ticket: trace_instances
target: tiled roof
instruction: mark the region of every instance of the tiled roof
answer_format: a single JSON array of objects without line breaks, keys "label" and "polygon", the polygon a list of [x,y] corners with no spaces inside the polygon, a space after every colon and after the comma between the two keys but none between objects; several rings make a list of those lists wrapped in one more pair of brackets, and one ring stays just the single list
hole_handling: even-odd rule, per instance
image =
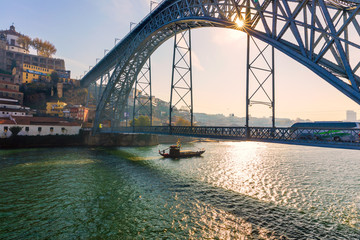
[{"label": "tiled roof", "polygon": [[0,118],[0,124],[9,124],[10,125],[15,124],[13,121],[8,118]]},{"label": "tiled roof", "polygon": [[10,72],[9,74],[5,73],[7,74],[0,72],[0,76],[10,77],[11,79],[12,75]]},{"label": "tiled roof", "polygon": [[64,120],[60,118],[42,117],[33,117],[17,116],[13,116],[13,117],[17,123],[17,124],[24,125],[50,125],[69,126],[79,126],[82,125],[76,122],[71,122]]},{"label": "tiled roof", "polygon": [[20,125],[36,125],[57,126],[81,126],[81,124],[76,122],[71,122],[64,120],[60,118],[40,117],[12,116],[12,117],[15,121],[10,120],[10,118],[0,118],[0,124],[4,124],[15,125],[15,124]]},{"label": "tiled roof", "polygon": [[17,85],[19,84],[15,84],[11,82],[4,81],[0,81],[1,84],[16,85]]},{"label": "tiled roof", "polygon": [[8,34],[17,36],[21,37],[19,36],[23,36],[23,35],[15,31],[11,30],[2,30],[4,31],[0,31],[0,33]]},{"label": "tiled roof", "polygon": [[0,108],[0,111],[13,112],[27,112],[27,110],[23,109],[19,109],[5,108]]},{"label": "tiled roof", "polygon": [[23,94],[24,93],[15,90],[9,89],[0,88],[0,91],[5,92],[10,92],[19,93]]}]

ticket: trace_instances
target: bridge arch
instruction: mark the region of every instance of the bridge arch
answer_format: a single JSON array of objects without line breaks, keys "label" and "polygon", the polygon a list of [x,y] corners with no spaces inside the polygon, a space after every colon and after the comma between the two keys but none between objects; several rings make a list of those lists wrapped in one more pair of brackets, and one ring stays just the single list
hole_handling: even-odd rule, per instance
[{"label": "bridge arch", "polygon": [[[265,0],[209,0],[205,1],[195,0],[165,0],[150,14],[140,23],[82,79],[82,85],[87,86],[112,69],[113,72],[97,107],[95,126],[104,118],[117,119],[123,113],[126,101],[138,74],[145,62],[160,45],[177,33],[190,28],[213,27],[230,28],[242,31],[269,44],[307,67],[354,101],[360,104],[360,96],[359,87],[360,79],[359,74],[360,62],[353,64],[350,60],[354,54],[360,54],[360,45],[356,40],[360,34],[360,26],[357,21],[360,9],[360,4],[354,1],[322,0],[307,1]],[[235,22],[238,19],[245,22],[245,27],[239,28]]]}]

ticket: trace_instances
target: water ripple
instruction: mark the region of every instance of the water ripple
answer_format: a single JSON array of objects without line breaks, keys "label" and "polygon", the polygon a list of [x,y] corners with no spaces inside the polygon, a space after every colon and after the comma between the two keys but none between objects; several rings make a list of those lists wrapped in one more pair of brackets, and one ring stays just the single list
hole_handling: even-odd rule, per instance
[{"label": "water ripple", "polygon": [[0,239],[161,239],[165,238],[172,239],[360,239],[360,179],[357,171],[360,166],[356,151],[313,148],[270,144],[225,142],[223,143],[199,143],[183,146],[191,148],[207,148],[206,154],[200,158],[173,160],[160,158],[157,153],[158,147],[141,148],[101,149],[72,148],[68,149],[49,149],[45,155],[41,150],[0,151]]}]

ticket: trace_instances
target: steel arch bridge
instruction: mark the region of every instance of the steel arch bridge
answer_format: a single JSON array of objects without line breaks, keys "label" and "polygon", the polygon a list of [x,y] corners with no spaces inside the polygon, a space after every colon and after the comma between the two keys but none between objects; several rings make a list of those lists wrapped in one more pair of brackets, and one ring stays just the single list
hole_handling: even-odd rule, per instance
[{"label": "steel arch bridge", "polygon": [[[98,63],[81,79],[81,86],[86,87],[107,75],[108,80],[97,105],[96,116],[94,126],[96,131],[102,119],[119,119],[123,113],[129,95],[139,72],[154,51],[163,43],[178,33],[190,29],[206,27],[217,27],[240,30],[268,44],[304,65],[351,99],[360,104],[360,70],[360,27],[359,22],[360,0],[307,0],[303,1],[289,0],[164,0],[127,35]],[[245,22],[240,28],[236,21]]]}]

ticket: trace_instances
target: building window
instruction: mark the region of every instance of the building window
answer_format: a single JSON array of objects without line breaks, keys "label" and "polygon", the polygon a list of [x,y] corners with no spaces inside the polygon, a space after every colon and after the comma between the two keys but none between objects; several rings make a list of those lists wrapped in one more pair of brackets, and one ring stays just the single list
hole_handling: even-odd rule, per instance
[{"label": "building window", "polygon": [[50,127],[50,132],[53,132],[54,130],[54,128],[52,127]]},{"label": "building window", "polygon": [[29,132],[29,127],[25,127],[25,131],[28,132]]},{"label": "building window", "polygon": [[42,128],[40,127],[38,127],[38,132],[41,132]]},{"label": "building window", "polygon": [[4,128],[4,132],[7,132],[8,131],[8,127],[6,125]]}]

